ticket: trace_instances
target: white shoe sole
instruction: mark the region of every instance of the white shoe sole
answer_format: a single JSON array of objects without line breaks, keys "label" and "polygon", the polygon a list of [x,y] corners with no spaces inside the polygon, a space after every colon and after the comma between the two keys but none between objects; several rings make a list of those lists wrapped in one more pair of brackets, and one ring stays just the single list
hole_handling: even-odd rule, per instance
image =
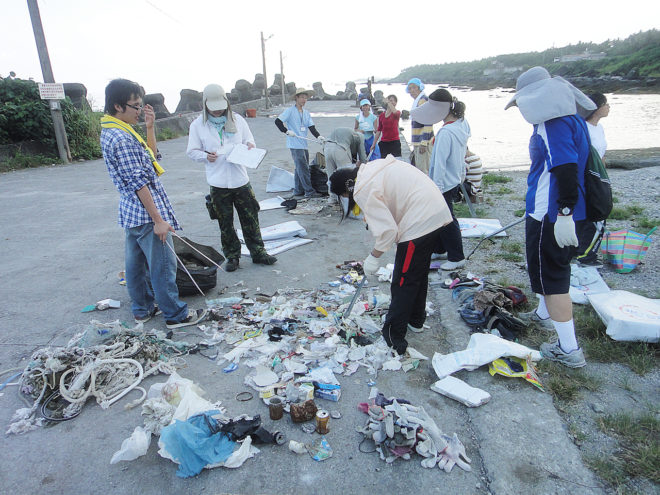
[{"label": "white shoe sole", "polygon": [[465,259],[460,261],[456,262],[447,261],[449,262],[443,263],[440,267],[441,269],[445,271],[449,271],[457,269],[463,267],[466,263]]}]

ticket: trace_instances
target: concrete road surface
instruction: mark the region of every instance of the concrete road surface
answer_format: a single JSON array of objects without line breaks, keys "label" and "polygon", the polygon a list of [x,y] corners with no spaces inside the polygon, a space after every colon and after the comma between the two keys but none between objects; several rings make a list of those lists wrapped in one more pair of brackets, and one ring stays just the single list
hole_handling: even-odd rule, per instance
[{"label": "concrete road surface", "polygon": [[[602,493],[591,472],[583,464],[577,449],[570,440],[549,396],[523,381],[489,376],[486,366],[474,372],[459,372],[456,376],[490,392],[491,402],[473,410],[428,389],[437,378],[429,362],[412,372],[379,372],[377,388],[387,396],[403,397],[426,409],[445,433],[457,433],[472,460],[472,471],[423,469],[419,457],[387,465],[374,453],[359,452],[361,436],[354,429],[365,424],[365,416],[355,406],[369,396],[368,376],[362,369],[350,377],[341,377],[342,397],[338,404],[317,400],[329,409],[339,409],[343,418],[331,421],[328,440],[334,452],[331,459],[317,463],[307,455],[296,455],[285,447],[265,446],[257,456],[235,470],[221,468],[206,470],[193,479],[176,478],[176,464],[159,456],[155,440],[146,455],[134,461],[110,465],[110,458],[137,425],[141,425],[140,408],[126,411],[123,406],[133,395],[104,411],[90,400],[78,418],[19,436],[4,437],[0,451],[0,493],[13,494],[39,493],[150,494],[175,493],[289,494],[560,493]],[[123,269],[123,231],[116,224],[118,195],[101,159],[64,166],[45,167],[0,175],[1,246],[0,271],[0,370],[25,366],[33,351],[46,345],[63,345],[91,319],[132,321],[126,289],[118,284],[117,273]],[[218,274],[218,286],[207,295],[216,298],[220,288],[228,286],[228,291],[269,291],[289,287],[313,289],[334,279],[341,273],[334,266],[344,260],[365,258],[373,243],[361,221],[339,222],[338,211],[326,208],[321,214],[292,216],[282,209],[260,212],[261,227],[295,219],[302,223],[313,243],[279,254],[275,266],[254,265],[244,257],[238,272]],[[203,201],[208,188],[203,167],[185,156],[187,137],[160,143],[166,173],[161,177],[186,235],[195,241],[221,248],[217,224],[209,220]],[[224,374],[218,365],[199,355],[185,356],[186,366],[178,372],[203,388],[209,401],[221,400],[230,415],[261,414],[267,429],[284,431],[289,439],[308,442],[312,438],[286,417],[273,423],[261,401],[236,402],[235,394],[246,389],[242,380],[249,369],[244,365],[232,374]],[[464,349],[469,339],[469,330],[458,318],[448,290],[432,288],[428,297],[438,312],[427,321],[432,328],[410,337],[411,344],[428,356]],[[273,116],[248,119],[258,145],[269,152],[257,171],[250,171],[251,183],[259,200],[276,195],[264,192],[271,165],[294,171],[284,136],[275,128]],[[346,102],[308,102],[318,129],[326,137],[337,126],[352,126],[357,109]],[[0,395],[0,425],[5,430],[15,409],[24,406],[11,386]],[[123,307],[101,313],[80,313],[81,308],[104,298],[119,299]],[[185,298],[191,307],[203,307],[205,298],[197,296]],[[147,326],[165,329],[161,318],[155,318]],[[146,385],[167,379],[162,375],[147,379]],[[384,256],[391,263],[393,251]],[[310,144],[312,154],[320,147]]]}]

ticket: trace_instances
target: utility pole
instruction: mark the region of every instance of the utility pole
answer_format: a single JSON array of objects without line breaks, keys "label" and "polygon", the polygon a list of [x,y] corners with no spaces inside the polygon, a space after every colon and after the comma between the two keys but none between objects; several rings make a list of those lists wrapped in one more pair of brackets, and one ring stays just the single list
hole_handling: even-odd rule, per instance
[{"label": "utility pole", "polygon": [[283,62],[282,51],[280,51],[280,69],[281,81],[282,89],[281,87],[282,94],[282,105],[286,105],[286,86],[284,78],[283,67]]},{"label": "utility pole", "polygon": [[265,48],[265,43],[272,35],[265,39],[264,39],[263,30],[261,33],[262,61],[263,63],[263,74],[265,82],[264,94],[265,98],[265,102],[266,108],[270,108],[270,103],[268,93],[268,81],[266,71]]},{"label": "utility pole", "polygon": [[[37,0],[27,0],[28,7],[38,52],[44,83],[54,83],[55,81],[51,66]],[[60,158],[65,164],[71,162],[71,156],[60,104],[59,100],[49,100],[49,104],[51,112],[58,150]]]}]

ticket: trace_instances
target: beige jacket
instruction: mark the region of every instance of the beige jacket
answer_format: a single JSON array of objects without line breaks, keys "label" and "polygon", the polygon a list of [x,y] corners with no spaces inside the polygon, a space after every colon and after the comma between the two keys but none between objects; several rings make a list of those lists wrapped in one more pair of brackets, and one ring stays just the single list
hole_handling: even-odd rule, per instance
[{"label": "beige jacket", "polygon": [[359,169],[354,190],[354,200],[363,211],[370,230],[376,239],[374,249],[386,252],[393,244],[416,239],[450,223],[452,217],[441,191],[429,177],[411,164],[400,161],[388,154],[388,157],[363,164]]}]

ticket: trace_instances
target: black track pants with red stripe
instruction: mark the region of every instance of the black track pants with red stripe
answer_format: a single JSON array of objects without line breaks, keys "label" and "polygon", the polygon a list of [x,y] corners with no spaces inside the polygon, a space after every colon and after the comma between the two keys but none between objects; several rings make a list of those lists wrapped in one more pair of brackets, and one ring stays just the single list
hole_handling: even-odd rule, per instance
[{"label": "black track pants with red stripe", "polygon": [[386,343],[400,354],[405,354],[408,344],[405,338],[408,324],[421,328],[425,320],[426,314],[425,310],[428,285],[428,278],[431,255],[438,242],[441,228],[414,240],[402,242],[397,245],[391,288],[391,302],[382,331]]}]

